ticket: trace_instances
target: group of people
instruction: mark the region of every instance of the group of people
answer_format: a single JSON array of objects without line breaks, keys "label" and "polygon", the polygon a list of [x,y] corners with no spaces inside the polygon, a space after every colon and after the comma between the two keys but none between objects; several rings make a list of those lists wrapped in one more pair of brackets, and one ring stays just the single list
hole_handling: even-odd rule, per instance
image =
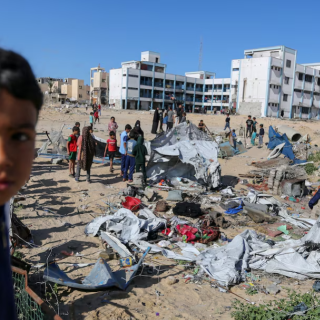
[{"label": "group of people", "polygon": [[159,128],[159,132],[164,132],[163,125],[167,126],[166,127],[166,132],[167,132],[174,127],[173,126],[187,121],[186,114],[181,103],[178,107],[173,110],[172,106],[169,107],[168,110],[162,110],[161,111],[159,107],[157,107],[154,113],[153,122],[151,133],[153,134],[157,134],[158,132],[158,126]]},{"label": "group of people", "polygon": [[[258,123],[256,119],[256,117],[251,118],[253,116],[249,115],[247,120],[246,121],[246,133],[245,131],[246,138],[251,138],[251,142],[252,146],[255,146],[255,140],[257,136],[259,137],[259,141],[258,148],[260,148],[263,146],[263,142],[264,134],[265,134],[263,124],[260,124],[259,133],[258,135],[257,131],[257,127]],[[232,133],[233,146],[235,150],[236,148],[237,137],[234,129],[231,131],[230,125],[231,119],[229,114],[228,113],[225,119],[225,125],[224,130],[229,129]]]}]

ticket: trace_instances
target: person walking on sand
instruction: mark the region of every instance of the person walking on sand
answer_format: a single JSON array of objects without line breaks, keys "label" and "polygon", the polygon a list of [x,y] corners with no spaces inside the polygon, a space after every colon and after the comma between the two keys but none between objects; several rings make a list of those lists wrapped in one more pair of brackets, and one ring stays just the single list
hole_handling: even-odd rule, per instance
[{"label": "person walking on sand", "polygon": [[69,175],[70,177],[74,177],[75,175],[75,164],[77,152],[77,135],[79,135],[79,127],[75,126],[74,126],[72,131],[74,132],[68,137],[67,146],[67,150],[69,158]]},{"label": "person walking on sand", "polygon": [[98,108],[99,116],[101,116],[101,105],[99,103]]},{"label": "person walking on sand", "polygon": [[86,127],[84,127],[82,131],[82,135],[78,138],[77,144],[78,148],[78,161],[75,178],[75,181],[79,182],[81,169],[87,172],[87,173],[86,179],[88,183],[92,182],[90,178],[91,168],[96,151],[95,150],[96,146],[93,136],[92,138],[91,130],[92,130],[90,126]]},{"label": "person walking on sand", "polygon": [[263,147],[263,143],[264,133],[265,133],[264,131],[263,124],[260,124],[259,139],[259,148],[262,148]]},{"label": "person walking on sand", "polygon": [[227,116],[225,120],[225,126],[224,130],[226,130],[228,128],[230,132],[231,128],[230,130],[230,117],[228,113]]},{"label": "person walking on sand", "polygon": [[112,116],[110,119],[110,121],[108,125],[109,136],[111,132],[115,132],[114,133],[116,137],[116,132],[118,128],[118,125],[116,121],[115,123],[115,117]]},{"label": "person walking on sand", "polygon": [[[126,144],[126,163],[124,172],[123,177],[123,181],[129,180],[128,181],[129,183],[133,182],[133,175],[135,167],[135,157],[133,153],[133,150],[137,143],[138,142],[134,140],[135,135],[133,131],[131,131],[129,135],[129,139]],[[129,169],[129,173],[128,175],[128,171]]]},{"label": "person walking on sand", "polygon": [[114,170],[113,166],[113,162],[117,148],[117,141],[115,135],[115,134],[112,130],[110,133],[110,137],[107,141],[104,153],[103,162],[107,151],[108,149],[110,164],[110,172],[113,172]]},{"label": "person walking on sand", "polygon": [[159,108],[157,107],[154,113],[153,122],[151,133],[153,134],[157,134],[158,126],[160,117],[159,114]]},{"label": "person walking on sand", "polygon": [[119,175],[123,176],[125,168],[126,161],[127,151],[126,152],[127,145],[126,145],[129,138],[128,139],[128,134],[131,130],[132,129],[131,125],[127,124],[125,127],[125,131],[122,132],[120,136],[120,146],[119,151],[121,154],[121,174]]},{"label": "person walking on sand", "polygon": [[251,115],[249,115],[247,120],[246,123],[246,137],[249,137],[247,136],[251,137],[252,133],[253,121],[251,118]]},{"label": "person walking on sand", "polygon": [[145,146],[143,143],[143,137],[139,136],[141,137],[138,137],[137,143],[133,149],[133,154],[135,157],[136,168],[136,172],[140,172],[140,168],[141,170],[141,171],[143,174],[145,184],[147,179],[145,163],[146,161],[145,156],[148,154]]}]

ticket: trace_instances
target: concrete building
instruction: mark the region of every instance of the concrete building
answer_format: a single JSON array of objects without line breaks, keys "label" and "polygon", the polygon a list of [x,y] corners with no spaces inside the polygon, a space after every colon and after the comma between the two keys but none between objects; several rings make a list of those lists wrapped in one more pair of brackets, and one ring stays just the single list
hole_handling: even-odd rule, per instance
[{"label": "concrete building", "polygon": [[109,99],[109,75],[105,70],[105,69],[100,67],[100,64],[98,67],[92,68],[90,70],[90,102],[92,103],[103,104],[107,104],[107,103]]},{"label": "concrete building", "polygon": [[63,83],[63,79],[57,78],[43,77],[41,77],[36,79],[40,88],[43,93],[49,92],[50,91],[50,87],[49,83],[53,84],[52,85],[51,88],[51,92],[54,93],[60,93],[61,91],[61,86]]},{"label": "concrete building", "polygon": [[230,99],[230,79],[215,79],[215,73],[205,71],[189,72],[185,73],[185,76],[166,73],[166,64],[161,63],[160,58],[160,54],[152,51],[146,51],[141,53],[141,59],[138,61],[135,60],[122,63],[122,67],[118,69],[114,69],[110,70],[109,88],[109,104],[114,104],[116,108],[123,109],[134,109],[141,110],[154,109],[158,107],[162,109],[167,109],[172,103],[171,96],[182,102],[186,110],[190,112],[199,112],[205,110],[219,110],[224,107],[228,108]]},{"label": "concrete building", "polygon": [[72,100],[75,100],[81,103],[89,103],[90,99],[90,86],[84,84],[84,80],[77,79],[73,79],[72,82]]},{"label": "concrete building", "polygon": [[244,51],[244,59],[232,60],[231,67],[231,89],[232,91],[231,100],[236,103],[237,111],[241,114],[261,115],[271,117],[279,117],[283,113],[285,118],[319,119],[320,111],[320,63],[302,64],[297,64],[297,51],[284,46],[278,46],[248,50]]}]

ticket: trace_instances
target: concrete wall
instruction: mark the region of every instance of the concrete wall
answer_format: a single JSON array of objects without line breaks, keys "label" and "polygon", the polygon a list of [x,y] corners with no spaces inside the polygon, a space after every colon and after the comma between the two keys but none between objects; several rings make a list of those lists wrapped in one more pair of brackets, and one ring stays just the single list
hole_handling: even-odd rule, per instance
[{"label": "concrete wall", "polygon": [[262,102],[240,102],[239,105],[238,113],[242,115],[250,115],[253,117],[260,117],[261,115],[262,109],[263,111],[264,106]]},{"label": "concrete wall", "polygon": [[72,98],[72,85],[70,84],[63,84],[61,87],[61,92],[62,94],[66,94],[67,95],[66,98],[70,98],[68,99]]},{"label": "concrete wall", "polygon": [[114,69],[110,70],[109,83],[109,103],[112,104],[114,100],[120,100],[121,96],[121,89],[122,85],[121,84],[122,70],[121,68],[119,69]]}]

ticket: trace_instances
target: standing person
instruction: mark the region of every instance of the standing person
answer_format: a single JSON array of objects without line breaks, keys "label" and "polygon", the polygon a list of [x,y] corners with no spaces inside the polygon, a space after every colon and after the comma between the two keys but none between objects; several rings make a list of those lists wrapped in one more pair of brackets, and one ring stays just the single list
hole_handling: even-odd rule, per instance
[{"label": "standing person", "polygon": [[99,116],[101,116],[101,104],[99,104],[98,107]]},{"label": "standing person", "polygon": [[228,113],[227,116],[225,120],[225,126],[224,130],[226,130],[226,128],[229,128],[229,132],[231,130],[230,127],[230,117]]},{"label": "standing person", "polygon": [[163,111],[162,109],[159,113],[159,124],[160,122],[159,131],[162,132],[163,132],[163,121],[164,117],[163,115]]},{"label": "standing person", "polygon": [[118,128],[118,125],[115,121],[115,117],[112,116],[110,119],[110,121],[108,125],[109,136],[111,132],[115,132],[114,133],[116,137],[116,132]]},{"label": "standing person", "polygon": [[91,112],[89,118],[89,122],[92,129],[93,129],[93,123],[94,119],[93,121],[94,117],[93,116],[93,112]]},{"label": "standing person", "polygon": [[179,109],[175,108],[174,113],[175,123],[175,125],[176,127],[179,123],[178,110]]},{"label": "standing person", "polygon": [[153,122],[151,133],[153,134],[157,134],[158,126],[160,117],[159,114],[159,108],[157,107],[154,113]]},{"label": "standing person", "polygon": [[259,139],[259,148],[263,147],[263,145],[264,131],[263,124],[260,124]]},{"label": "standing person", "polygon": [[252,146],[255,146],[255,140],[257,135],[256,130],[256,128],[253,128],[253,134],[252,132],[251,142]]},{"label": "standing person", "polygon": [[217,111],[216,107],[214,107],[214,115],[216,115]]},{"label": "standing person", "polygon": [[78,148],[78,161],[75,178],[75,181],[79,182],[81,169],[87,172],[86,179],[88,183],[91,183],[90,176],[91,168],[95,154],[95,149],[96,145],[93,137],[92,136],[90,131],[92,130],[90,126],[86,127],[84,127],[82,131],[82,135],[78,138],[77,144]]},{"label": "standing person", "polygon": [[110,167],[110,172],[113,172],[114,170],[113,166],[113,162],[115,155],[115,154],[117,150],[117,142],[115,134],[112,130],[110,133],[110,137],[107,141],[106,146],[104,153],[104,159],[107,151],[108,149],[109,153]]},{"label": "standing person", "polygon": [[280,115],[282,119],[284,116],[284,110],[282,109]]},{"label": "standing person", "polygon": [[137,120],[133,129],[133,131],[135,134],[135,140],[137,140],[140,135],[143,139],[144,137],[144,133],[142,129],[141,130],[141,125],[140,120]]},{"label": "standing person", "polygon": [[121,154],[121,174],[119,175],[123,176],[125,168],[126,160],[126,154],[127,156],[126,147],[127,147],[126,145],[128,138],[128,134],[131,130],[132,128],[128,123],[125,127],[125,130],[121,133],[120,138],[120,146],[119,151]]},{"label": "standing person", "polygon": [[[125,168],[123,176],[123,181],[126,181],[128,178],[128,182],[133,182],[133,175],[135,167],[135,157],[133,154],[133,150],[137,143],[138,142],[134,140],[135,136],[134,132],[131,131],[129,135],[129,139],[130,138],[127,142],[126,147],[126,156],[127,154]],[[129,173],[128,175],[128,171],[129,169]]]},{"label": "standing person", "polygon": [[85,105],[86,110],[87,112],[88,107],[87,102]]},{"label": "standing person", "polygon": [[250,138],[252,133],[253,122],[251,118],[251,115],[249,115],[247,120],[246,123],[246,137],[248,137],[248,133]]},{"label": "standing person", "polygon": [[168,116],[167,129],[166,131],[168,132],[169,130],[173,128],[174,116],[174,112],[173,114],[172,108],[173,107],[169,106]]},{"label": "standing person", "polygon": [[256,125],[259,123],[256,121],[256,117],[253,117],[252,130],[252,132],[255,128],[256,130]]},{"label": "standing person", "polygon": [[74,126],[72,131],[74,132],[68,137],[67,144],[67,150],[69,158],[69,177],[74,177],[75,175],[75,164],[77,153],[77,134],[79,137],[79,128],[76,126]]},{"label": "standing person", "polygon": [[178,111],[179,123],[183,122],[181,121],[183,116],[183,109],[181,104],[179,104]]},{"label": "standing person", "polygon": [[168,116],[167,112],[165,112],[163,120],[163,125],[167,126],[166,127],[166,131],[167,131],[168,125]]},{"label": "standing person", "polygon": [[99,122],[99,114],[97,109],[94,113],[95,124],[98,120],[98,124]]},{"label": "standing person", "polygon": [[233,128],[232,133],[233,146],[236,151],[237,148],[236,146],[237,138],[235,131],[235,128],[234,130]]},{"label": "standing person", "polygon": [[144,178],[144,182],[146,183],[147,178],[146,174],[145,161],[146,163],[145,157],[148,153],[147,154],[147,150],[143,143],[143,137],[139,136],[138,139],[136,146],[133,149],[133,155],[135,156],[136,168],[136,172],[140,172],[140,168],[143,174]]},{"label": "standing person", "polygon": [[34,157],[34,152],[36,133],[36,126],[39,112],[43,102],[43,97],[32,70],[28,62],[21,56],[14,52],[0,49],[0,285],[0,296],[1,314],[0,318],[3,320],[17,320],[16,313],[10,257],[9,222],[9,203],[10,198],[17,194],[20,189],[30,177],[30,173]]},{"label": "standing person", "polygon": [[184,112],[183,111],[180,123],[186,122],[186,113]]}]

